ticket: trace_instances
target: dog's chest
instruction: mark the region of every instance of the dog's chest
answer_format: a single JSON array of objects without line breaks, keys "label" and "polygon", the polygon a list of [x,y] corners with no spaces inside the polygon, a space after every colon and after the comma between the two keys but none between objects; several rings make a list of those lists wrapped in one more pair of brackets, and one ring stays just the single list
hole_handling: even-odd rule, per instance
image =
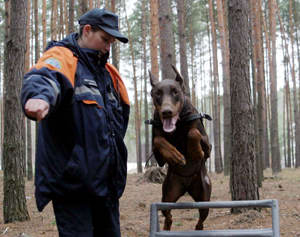
[{"label": "dog's chest", "polygon": [[165,136],[165,137],[169,143],[170,143],[179,151],[184,155],[186,155],[187,145],[187,134],[189,130],[188,126],[185,126],[181,124],[182,125],[177,126],[176,130],[172,133],[170,134],[166,133]]}]

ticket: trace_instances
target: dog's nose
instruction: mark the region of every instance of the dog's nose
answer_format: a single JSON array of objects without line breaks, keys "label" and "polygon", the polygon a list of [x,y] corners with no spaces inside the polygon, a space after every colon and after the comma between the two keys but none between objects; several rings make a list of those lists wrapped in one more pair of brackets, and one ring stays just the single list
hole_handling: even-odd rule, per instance
[{"label": "dog's nose", "polygon": [[162,111],[163,118],[164,117],[171,117],[172,115],[172,111],[170,109],[166,109]]}]

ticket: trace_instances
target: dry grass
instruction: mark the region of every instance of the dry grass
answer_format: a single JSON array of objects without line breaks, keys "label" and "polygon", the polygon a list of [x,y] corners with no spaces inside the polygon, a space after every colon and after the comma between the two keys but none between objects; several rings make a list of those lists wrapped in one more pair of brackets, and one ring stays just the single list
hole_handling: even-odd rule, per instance
[{"label": "dry grass", "polygon": [[[141,175],[135,174],[129,174],[128,179],[127,186],[124,194],[120,202],[120,209],[121,229],[123,237],[144,237],[149,236],[149,208],[151,203],[160,201],[161,197],[161,185],[157,184],[142,182]],[[281,236],[296,237],[300,237],[300,169],[285,169],[276,177],[272,176],[269,169],[265,173],[266,178],[260,191],[260,199],[276,199],[279,201],[280,213],[280,228]],[[30,221],[19,223],[3,224],[2,211],[2,206],[0,206],[0,236],[9,237],[20,237],[24,232],[27,236],[34,237],[51,237],[58,236],[55,224],[55,220],[53,213],[52,206],[48,205],[42,213],[38,212],[35,206],[35,200],[33,194],[33,182],[26,182],[26,188],[27,204],[31,219]],[[270,209],[264,209],[260,212],[250,210],[244,213],[236,215],[230,214],[230,209],[212,209],[205,223],[205,229],[222,229],[267,228],[271,227],[271,214]],[[192,230],[197,222],[198,214],[197,210],[173,210],[173,230]],[[229,178],[222,175],[212,174],[210,176],[213,183],[213,190],[212,201],[230,200],[229,185]],[[182,201],[191,201],[190,196],[186,195],[179,200]],[[3,201],[2,181],[0,181],[0,197]],[[164,221],[160,214],[160,224]],[[2,174],[0,173],[2,179]]]}]

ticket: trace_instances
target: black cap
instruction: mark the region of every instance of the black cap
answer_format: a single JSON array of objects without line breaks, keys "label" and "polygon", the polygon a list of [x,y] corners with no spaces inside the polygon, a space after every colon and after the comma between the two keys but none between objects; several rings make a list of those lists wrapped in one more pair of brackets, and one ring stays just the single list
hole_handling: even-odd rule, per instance
[{"label": "black cap", "polygon": [[79,23],[80,25],[84,25],[88,24],[99,27],[101,29],[112,36],[116,38],[120,41],[124,43],[128,43],[128,38],[123,35],[119,32],[118,21],[118,16],[115,14],[105,9],[102,9],[96,8],[89,11],[82,15],[79,19]]}]

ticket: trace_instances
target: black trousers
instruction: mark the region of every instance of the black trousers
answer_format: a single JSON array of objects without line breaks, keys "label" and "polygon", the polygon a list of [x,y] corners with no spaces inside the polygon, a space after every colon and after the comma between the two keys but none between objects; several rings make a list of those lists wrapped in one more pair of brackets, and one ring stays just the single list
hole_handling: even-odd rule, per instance
[{"label": "black trousers", "polygon": [[86,200],[52,200],[57,227],[59,232],[59,237],[121,237],[120,229],[119,214],[119,201],[117,200],[112,201],[112,200],[104,198],[94,198]]}]

